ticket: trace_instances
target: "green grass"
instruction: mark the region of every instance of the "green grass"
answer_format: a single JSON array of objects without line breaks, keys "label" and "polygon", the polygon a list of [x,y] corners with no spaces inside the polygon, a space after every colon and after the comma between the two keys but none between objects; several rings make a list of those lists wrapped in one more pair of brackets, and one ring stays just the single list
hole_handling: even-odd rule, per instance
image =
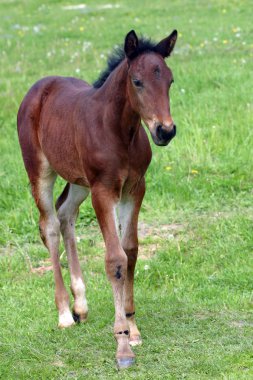
[{"label": "green grass", "polygon": [[[117,1],[118,7],[104,9],[105,1],[86,1],[87,7],[83,10],[64,10],[71,1],[5,1],[0,3],[1,22],[0,29],[0,149],[1,153],[0,182],[1,191],[0,204],[0,258],[1,262],[0,283],[0,378],[9,379],[201,379],[253,379],[253,308],[253,185],[253,58],[252,1],[164,1]],[[126,33],[132,29],[159,41],[176,28],[180,36],[173,55],[168,61],[175,79],[171,95],[172,115],[178,127],[177,138],[166,148],[153,147],[153,159],[147,175],[147,191],[141,215],[140,259],[136,271],[136,291],[137,319],[143,338],[143,346],[136,349],[137,365],[118,375],[114,361],[115,344],[112,334],[114,313],[111,289],[104,272],[103,246],[89,199],[82,207],[77,226],[78,243],[81,262],[86,281],[90,313],[88,323],[63,331],[57,329],[57,314],[54,303],[54,284],[51,270],[41,275],[30,270],[45,264],[48,254],[39,239],[37,224],[38,214],[29,191],[28,182],[23,166],[16,133],[16,113],[23,96],[36,80],[47,75],[74,75],[90,81],[94,81],[105,64],[107,55],[114,45],[122,43]],[[66,258],[63,254],[62,261],[64,278],[69,285]],[[60,191],[64,182],[57,181],[56,196]]]}]

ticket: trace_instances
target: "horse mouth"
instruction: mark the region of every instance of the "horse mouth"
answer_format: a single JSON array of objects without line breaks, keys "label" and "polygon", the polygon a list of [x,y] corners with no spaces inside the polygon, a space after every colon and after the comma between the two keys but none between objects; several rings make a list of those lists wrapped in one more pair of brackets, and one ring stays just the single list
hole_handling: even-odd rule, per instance
[{"label": "horse mouth", "polygon": [[158,146],[167,146],[172,139],[172,138],[168,140],[160,140],[155,136],[151,135],[154,143]]},{"label": "horse mouth", "polygon": [[172,131],[171,131],[167,133],[163,131],[162,134],[158,127],[155,134],[151,133],[151,136],[154,142],[157,146],[167,146],[170,142],[176,135],[176,126],[174,126]]},{"label": "horse mouth", "polygon": [[176,135],[176,125],[174,124],[168,127],[165,125],[161,123],[157,123],[153,124],[144,121],[144,122],[148,128],[152,138],[153,142],[158,146],[167,146],[170,142]]}]

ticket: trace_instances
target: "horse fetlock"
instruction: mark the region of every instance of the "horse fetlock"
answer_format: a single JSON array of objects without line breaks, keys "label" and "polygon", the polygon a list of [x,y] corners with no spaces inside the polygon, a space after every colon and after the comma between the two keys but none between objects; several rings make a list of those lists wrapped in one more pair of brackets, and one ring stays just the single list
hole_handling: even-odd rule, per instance
[{"label": "horse fetlock", "polygon": [[130,347],[129,342],[129,330],[122,330],[124,331],[119,331],[116,333],[115,334],[115,338],[117,342],[117,347],[116,358],[129,357],[136,357]]},{"label": "horse fetlock", "polygon": [[55,301],[59,314],[59,320],[58,327],[63,328],[69,327],[75,323],[71,312],[69,306],[69,297],[68,293],[64,287],[64,289],[60,289],[56,288],[55,293]]},{"label": "horse fetlock", "polygon": [[67,309],[59,313],[59,320],[58,327],[61,328],[66,328],[71,326],[76,323],[75,322],[73,317],[72,314],[69,309]]},{"label": "horse fetlock", "polygon": [[121,335],[125,336],[123,335],[129,336],[130,333],[128,329],[125,330],[116,332],[115,335],[117,339],[118,335],[120,338]]},{"label": "horse fetlock", "polygon": [[140,335],[133,335],[135,336],[130,335],[129,342],[130,346],[134,347],[135,346],[142,345],[142,340]]},{"label": "horse fetlock", "polygon": [[128,318],[134,318],[135,312],[135,311],[131,312],[126,312],[126,318],[130,319]]},{"label": "horse fetlock", "polygon": [[129,340],[129,344],[132,346],[141,345],[142,343],[141,335],[137,327],[134,316],[134,313],[128,314],[131,315],[127,318],[129,326],[130,332]]},{"label": "horse fetlock", "polygon": [[86,299],[81,299],[83,300],[77,299],[74,304],[73,311],[73,317],[76,322],[84,322],[87,320],[88,314],[88,307]]}]

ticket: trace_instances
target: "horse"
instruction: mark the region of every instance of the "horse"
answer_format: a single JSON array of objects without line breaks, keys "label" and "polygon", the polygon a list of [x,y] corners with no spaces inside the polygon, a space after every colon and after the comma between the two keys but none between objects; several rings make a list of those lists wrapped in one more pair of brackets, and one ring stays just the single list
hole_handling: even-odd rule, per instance
[{"label": "horse", "polygon": [[[24,163],[30,182],[32,194],[39,211],[39,225],[40,235],[51,256],[55,283],[55,301],[59,316],[59,328],[66,328],[78,322],[86,322],[88,311],[84,281],[78,258],[75,234],[75,223],[80,205],[91,192],[92,203],[105,243],[105,270],[113,290],[115,312],[114,335],[117,343],[116,358],[118,368],[127,368],[135,362],[135,356],[131,347],[142,343],[141,336],[136,324],[133,289],[135,268],[138,250],[138,236],[137,231],[138,217],[145,191],[145,174],[151,160],[152,154],[149,140],[141,121],[145,123],[155,144],[159,146],[166,146],[176,134],[176,127],[170,114],[169,91],[174,76],[164,60],[171,54],[177,39],[176,30],[157,44],[146,38],[138,38],[133,29],[126,36],[123,46],[115,50],[109,58],[107,67],[92,85],[80,79],[69,77],[52,76],[41,79],[32,86],[21,103],[17,117],[18,134]],[[62,235],[66,249],[71,279],[71,289],[74,299],[74,305],[71,313],[69,295],[64,285],[59,258],[59,249],[60,235]],[[53,189],[57,174],[67,182],[55,205],[53,201]]]}]

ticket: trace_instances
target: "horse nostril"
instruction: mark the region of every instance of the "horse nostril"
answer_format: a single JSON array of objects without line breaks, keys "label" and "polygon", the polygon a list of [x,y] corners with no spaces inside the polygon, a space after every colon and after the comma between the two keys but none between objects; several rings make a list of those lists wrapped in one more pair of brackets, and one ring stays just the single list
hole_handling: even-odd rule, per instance
[{"label": "horse nostril", "polygon": [[160,123],[157,127],[156,132],[157,137],[160,139],[164,138],[163,137],[163,133],[162,126]]}]

